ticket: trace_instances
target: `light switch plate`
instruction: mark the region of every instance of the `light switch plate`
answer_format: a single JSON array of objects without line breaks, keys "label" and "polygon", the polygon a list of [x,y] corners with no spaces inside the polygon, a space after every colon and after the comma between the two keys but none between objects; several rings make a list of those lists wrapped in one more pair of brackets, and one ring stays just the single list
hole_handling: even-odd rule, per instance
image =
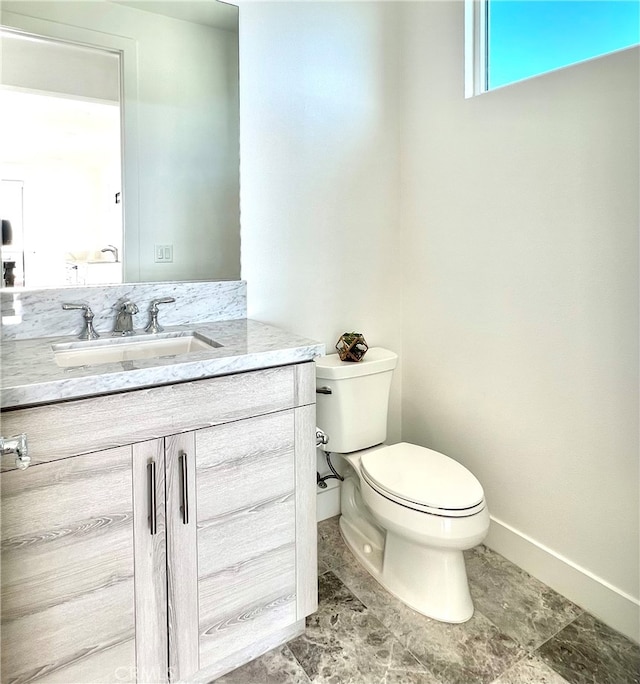
[{"label": "light switch plate", "polygon": [[155,263],[173,263],[173,244],[155,244],[154,247],[154,259]]}]

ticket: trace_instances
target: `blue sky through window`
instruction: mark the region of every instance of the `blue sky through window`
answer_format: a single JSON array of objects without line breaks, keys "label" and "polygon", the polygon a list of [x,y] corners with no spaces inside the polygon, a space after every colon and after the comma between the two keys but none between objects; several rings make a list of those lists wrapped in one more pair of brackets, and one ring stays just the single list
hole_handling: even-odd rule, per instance
[{"label": "blue sky through window", "polygon": [[490,89],[617,50],[632,46],[640,41],[640,0],[489,0],[489,46],[488,64]]}]

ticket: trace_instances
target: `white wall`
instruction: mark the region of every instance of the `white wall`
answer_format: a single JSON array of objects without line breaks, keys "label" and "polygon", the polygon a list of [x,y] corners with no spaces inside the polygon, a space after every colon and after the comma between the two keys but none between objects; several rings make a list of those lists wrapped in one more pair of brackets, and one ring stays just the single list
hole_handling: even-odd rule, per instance
[{"label": "white wall", "polygon": [[[353,330],[363,332],[369,344],[400,350],[400,284],[398,261],[401,243],[398,231],[397,48],[395,41],[396,15],[382,3],[260,3],[240,7],[242,277],[248,281],[248,315],[324,342],[329,353],[342,332]],[[399,403],[400,373],[396,374],[390,426],[390,440],[399,438]]]},{"label": "white wall", "polygon": [[19,87],[33,90],[60,93],[83,98],[93,98],[118,102],[120,97],[118,56],[114,54],[78,45],[48,41],[25,40],[21,37],[9,35],[2,36],[2,85]]},{"label": "white wall", "polygon": [[[620,593],[639,598],[638,403],[638,190],[639,184],[638,49],[629,50],[507,87],[469,100],[463,99],[463,3],[409,3],[403,7],[404,83],[402,163],[402,207],[407,249],[403,252],[405,318],[403,324],[403,438],[441,450],[466,464],[483,483],[492,515],[508,527],[494,524],[489,544],[570,593],[562,569],[549,558],[548,568],[526,556],[545,546],[551,556],[559,556],[593,576],[597,584],[574,598],[638,639],[638,604],[620,599]],[[608,596],[609,607],[594,595],[609,584],[619,592]],[[526,552],[512,529],[531,540]]]},{"label": "white wall", "polygon": [[[495,522],[488,543],[620,630],[638,639],[638,92],[638,50],[627,51],[464,101],[463,2],[417,3],[263,3],[240,5],[242,204],[242,269],[249,288],[249,315],[324,341],[329,348],[344,328],[360,328],[370,341],[402,352],[402,438],[442,450],[470,467],[483,483]],[[399,439],[399,378],[396,373],[390,438]]]},{"label": "white wall", "polygon": [[[135,269],[126,266],[135,279],[145,281],[167,280],[234,279],[239,278],[238,146],[237,35],[233,32],[212,28],[106,2],[36,2],[3,0],[1,22],[11,15],[11,25],[21,26],[14,17],[26,16],[134,40],[137,53],[137,136],[132,149],[137,147],[138,171],[137,225],[125,228],[126,251],[131,256],[140,245],[139,261],[135,256]],[[174,264],[154,264],[153,244],[174,244]]]}]

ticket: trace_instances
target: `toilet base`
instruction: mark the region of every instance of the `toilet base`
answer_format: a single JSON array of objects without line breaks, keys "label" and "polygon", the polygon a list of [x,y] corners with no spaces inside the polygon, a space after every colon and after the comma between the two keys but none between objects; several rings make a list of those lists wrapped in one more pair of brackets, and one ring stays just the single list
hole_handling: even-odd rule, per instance
[{"label": "toilet base", "polygon": [[390,593],[414,610],[430,618],[447,623],[464,623],[472,617],[474,609],[469,590],[463,551],[447,549],[436,549],[417,545],[387,531],[384,546],[376,545],[348,520],[341,515],[339,525],[344,541],[361,565]]}]

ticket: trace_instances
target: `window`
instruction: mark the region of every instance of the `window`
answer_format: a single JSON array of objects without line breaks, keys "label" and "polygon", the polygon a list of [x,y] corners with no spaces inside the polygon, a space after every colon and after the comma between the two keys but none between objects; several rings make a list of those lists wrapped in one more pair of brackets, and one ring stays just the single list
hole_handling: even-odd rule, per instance
[{"label": "window", "polygon": [[640,0],[467,0],[467,96],[473,95],[579,62],[633,46],[640,42]]}]

